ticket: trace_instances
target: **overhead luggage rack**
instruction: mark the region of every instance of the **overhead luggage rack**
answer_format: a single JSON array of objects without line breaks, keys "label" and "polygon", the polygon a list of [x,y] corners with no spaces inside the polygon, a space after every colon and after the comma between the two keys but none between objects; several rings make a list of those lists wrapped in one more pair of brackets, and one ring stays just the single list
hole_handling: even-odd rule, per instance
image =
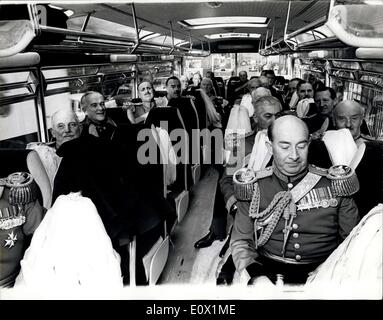
[{"label": "overhead luggage rack", "polygon": [[[31,50],[36,51],[46,50],[53,51],[92,53],[105,54],[115,53],[136,54],[150,53],[155,54],[190,55],[207,56],[211,52],[204,50],[202,42],[202,50],[196,50],[191,47],[180,46],[186,42],[181,40],[176,44],[172,25],[169,21],[169,28],[170,35],[155,34],[138,25],[138,21],[145,21],[145,19],[137,18],[135,10],[134,3],[127,4],[131,7],[132,12],[131,14],[123,10],[113,7],[112,4],[93,4],[94,10],[89,10],[85,13],[80,11],[84,10],[80,5],[68,4],[66,7],[75,9],[79,7],[80,13],[68,19],[66,28],[41,23],[41,18],[38,13],[45,6],[33,4],[28,4],[30,20],[37,39],[45,34],[50,34],[54,36],[62,36],[63,40],[58,43],[32,43]],[[106,20],[108,12],[129,17],[126,21],[133,23],[133,26],[119,24]],[[162,42],[156,40],[164,38]],[[189,44],[192,38],[190,34],[190,39]]]},{"label": "overhead luggage rack", "polygon": [[[272,41],[267,45],[268,39],[267,35],[264,44],[264,48],[260,49],[260,53],[265,56],[272,55],[325,49],[342,49],[350,46],[356,48],[355,56],[362,59],[378,59],[383,57],[383,24],[381,18],[383,14],[383,6],[379,5],[371,5],[366,3],[361,0],[359,4],[344,4],[344,1],[331,0],[329,3],[328,13],[324,16],[291,33],[287,33],[290,17],[290,12],[292,3],[290,0],[287,12],[286,19],[284,36],[276,41]],[[354,21],[362,21],[362,17],[369,17],[368,22],[361,24]]]}]

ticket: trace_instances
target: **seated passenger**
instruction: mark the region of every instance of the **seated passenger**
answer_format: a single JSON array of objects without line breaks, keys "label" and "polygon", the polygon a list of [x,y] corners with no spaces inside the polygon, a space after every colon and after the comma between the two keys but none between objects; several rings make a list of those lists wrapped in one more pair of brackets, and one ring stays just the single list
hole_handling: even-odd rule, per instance
[{"label": "seated passenger", "polygon": [[187,89],[189,85],[189,81],[187,76],[186,75],[182,75],[180,76],[181,90],[181,96],[186,96],[187,94]]},{"label": "seated passenger", "polygon": [[242,98],[240,105],[243,106],[248,109],[249,115],[249,117],[252,117],[254,113],[254,109],[252,103],[252,98],[251,93],[260,86],[260,82],[258,78],[253,78],[248,81],[248,88],[249,92],[245,94]]},{"label": "seated passenger", "polygon": [[222,116],[224,112],[223,106],[214,94],[214,89],[211,80],[206,77],[204,81],[204,86],[199,90],[202,98],[204,102],[206,111],[207,117],[208,128],[212,129],[215,128],[222,128],[223,126],[222,122],[223,122]]},{"label": "seated passenger", "polygon": [[228,106],[228,101],[224,99],[221,97],[217,97],[217,95],[211,79],[207,78],[203,78],[200,85],[201,89],[205,92],[212,102],[216,111],[218,112],[221,117],[223,124],[224,128],[226,126],[227,122],[228,119],[227,114],[228,111],[226,107]]},{"label": "seated passenger", "polygon": [[[194,244],[196,248],[201,248],[208,247],[216,240],[223,240],[226,236],[227,213],[234,215],[236,211],[236,204],[237,200],[235,196],[233,182],[233,166],[239,165],[240,168],[245,165],[249,165],[253,168],[260,169],[265,167],[268,163],[270,159],[270,154],[265,149],[264,140],[260,138],[264,130],[274,121],[275,115],[282,110],[280,102],[274,97],[262,97],[254,104],[255,110],[254,117],[257,125],[256,129],[251,132],[244,137],[244,141],[240,145],[244,148],[243,156],[252,155],[247,158],[248,163],[245,163],[245,159],[237,159],[237,163],[233,163],[227,166],[217,185],[216,196],[214,206],[212,222],[210,226],[209,233]],[[230,284],[233,278],[234,270],[229,257],[228,263],[223,269],[224,273],[219,276],[218,280],[218,284]],[[220,254],[223,256],[224,252]]]},{"label": "seated passenger", "polygon": [[81,133],[81,126],[76,114],[71,109],[60,109],[53,114],[51,118],[52,126],[51,132],[55,140],[54,144],[33,143],[28,145],[26,149],[32,149],[37,152],[42,162],[50,180],[52,191],[53,189],[54,179],[59,166],[61,158],[55,153],[64,142],[72,140],[79,137]]},{"label": "seated passenger", "polygon": [[333,130],[335,128],[334,125],[332,117],[333,113],[332,112],[336,104],[336,94],[334,90],[332,88],[322,86],[324,87],[320,87],[315,93],[314,96],[314,100],[317,106],[320,117],[324,119],[329,117],[329,125],[327,129],[329,130]]},{"label": "seated passenger", "polygon": [[235,218],[231,241],[231,247],[233,258],[237,271],[241,273],[246,270],[251,278],[250,283],[259,277],[266,281],[276,282],[277,275],[281,275],[286,283],[304,283],[309,273],[325,260],[347,236],[359,221],[358,210],[354,202],[350,196],[339,196],[338,191],[347,195],[347,190],[334,188],[327,176],[327,171],[309,166],[307,162],[309,135],[307,127],[302,120],[294,116],[288,115],[275,120],[268,130],[268,136],[271,142],[267,144],[270,151],[273,155],[273,166],[262,171],[256,173],[257,178],[251,195],[244,196],[239,193],[242,189],[239,185],[237,195],[242,197],[237,203],[238,211]]},{"label": "seated passenger", "polygon": [[20,262],[24,254],[28,241],[28,236],[31,236],[39,225],[43,218],[45,211],[37,199],[37,187],[31,175],[25,172],[18,172],[0,179],[0,239],[1,243],[0,250],[0,287],[12,287],[20,269]]},{"label": "seated passenger", "polygon": [[298,99],[298,96],[296,92],[297,90],[297,84],[303,79],[298,78],[294,78],[289,81],[287,94],[285,95],[284,99],[287,106],[289,106],[289,109],[291,109],[295,106]]},{"label": "seated passenger", "polygon": [[197,73],[194,73],[191,80],[191,84],[187,87],[184,93],[186,95],[194,94],[193,93],[194,91],[200,88],[201,80],[202,82],[202,77],[200,73],[199,72],[195,72]]},{"label": "seated passenger", "polygon": [[157,106],[160,107],[167,107],[168,105],[169,100],[173,98],[179,98],[181,95],[181,84],[180,80],[176,77],[174,76],[170,76],[166,81],[166,87],[167,95],[164,97],[158,98],[156,101]]},{"label": "seated passenger", "polygon": [[[356,101],[345,100],[337,104],[333,111],[333,118],[334,124],[337,129],[348,129],[351,133],[356,145],[359,146],[364,143],[366,148],[361,155],[361,160],[355,170],[357,176],[359,181],[360,189],[354,196],[355,201],[358,207],[361,218],[368,213],[373,207],[380,203],[383,203],[383,142],[361,133],[361,128],[364,117],[364,108]],[[331,166],[331,161],[328,153],[323,141],[317,141],[310,148],[310,161],[318,166],[327,167]]]},{"label": "seated passenger", "polygon": [[247,91],[248,77],[246,70],[245,72],[244,70],[238,73],[239,78],[239,82],[238,84],[234,90],[234,94],[233,101],[235,102],[236,99],[242,99],[243,95],[248,92]]},{"label": "seated passenger", "polygon": [[82,123],[83,127],[82,134],[89,134],[106,140],[110,140],[113,138],[115,131],[117,127],[116,123],[111,119],[107,117],[106,113],[106,109],[104,100],[104,96],[100,93],[95,91],[88,91],[81,97],[80,104],[82,109],[86,115],[86,117]]},{"label": "seated passenger", "polygon": [[131,123],[139,123],[145,121],[148,114],[151,109],[157,105],[154,99],[154,92],[152,83],[147,81],[143,81],[138,86],[138,96],[140,100],[141,104],[133,105],[128,106],[127,112],[127,116]]}]

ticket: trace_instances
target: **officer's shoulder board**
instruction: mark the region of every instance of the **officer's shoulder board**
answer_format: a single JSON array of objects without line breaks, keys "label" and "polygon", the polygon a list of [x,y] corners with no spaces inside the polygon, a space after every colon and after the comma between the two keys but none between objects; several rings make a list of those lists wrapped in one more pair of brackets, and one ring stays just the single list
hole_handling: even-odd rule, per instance
[{"label": "officer's shoulder board", "polygon": [[313,165],[309,165],[309,172],[310,172],[317,175],[322,176],[327,176],[328,174],[328,169],[323,168]]},{"label": "officer's shoulder board", "polygon": [[266,167],[266,168],[255,172],[256,179],[258,180],[271,176],[273,173],[272,166],[268,166],[270,167]]}]

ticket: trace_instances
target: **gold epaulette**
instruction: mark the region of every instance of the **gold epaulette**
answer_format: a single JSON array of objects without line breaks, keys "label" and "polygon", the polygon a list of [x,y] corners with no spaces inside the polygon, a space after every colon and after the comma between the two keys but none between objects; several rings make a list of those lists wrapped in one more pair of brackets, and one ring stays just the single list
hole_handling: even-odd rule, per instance
[{"label": "gold epaulette", "polygon": [[328,169],[326,169],[313,165],[309,165],[309,172],[310,172],[317,175],[322,176],[327,176],[328,174]]},{"label": "gold epaulette", "polygon": [[27,204],[36,200],[37,196],[37,191],[35,183],[33,178],[31,174],[26,172],[16,172],[11,174],[6,178],[4,180],[4,185],[10,189],[8,195],[9,199],[9,204],[13,206],[23,206]]},{"label": "gold epaulette", "polygon": [[327,178],[331,180],[331,187],[333,192],[335,196],[341,197],[346,196],[350,196],[354,194],[359,191],[359,182],[354,170],[350,167],[345,165],[337,165],[329,168],[328,171]]},{"label": "gold epaulette", "polygon": [[265,169],[254,172],[252,169],[244,167],[236,171],[233,176],[233,181],[235,196],[238,200],[245,201],[250,201],[252,197],[253,193],[254,184],[259,180],[267,177],[272,175],[273,171],[272,172],[272,167],[265,168]]}]

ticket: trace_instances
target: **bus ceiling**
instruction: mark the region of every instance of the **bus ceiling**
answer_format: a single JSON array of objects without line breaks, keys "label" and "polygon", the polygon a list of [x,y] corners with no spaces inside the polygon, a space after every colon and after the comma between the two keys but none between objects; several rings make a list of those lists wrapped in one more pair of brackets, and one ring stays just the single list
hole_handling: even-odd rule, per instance
[{"label": "bus ceiling", "polygon": [[134,61],[133,55],[154,55],[195,56],[205,57],[213,53],[258,52],[263,55],[279,55],[322,50],[343,50],[354,47],[354,58],[378,59],[383,57],[382,49],[383,45],[383,1],[376,0],[268,1],[225,1],[217,2],[195,1],[158,1],[153,0],[128,3],[110,1],[106,3],[95,1],[76,4],[68,2],[39,3],[34,2],[0,5],[0,58],[8,58],[19,53],[36,52],[41,58],[32,60],[44,65],[66,60],[90,61],[97,63],[111,61],[110,55],[127,55],[126,61]]}]

